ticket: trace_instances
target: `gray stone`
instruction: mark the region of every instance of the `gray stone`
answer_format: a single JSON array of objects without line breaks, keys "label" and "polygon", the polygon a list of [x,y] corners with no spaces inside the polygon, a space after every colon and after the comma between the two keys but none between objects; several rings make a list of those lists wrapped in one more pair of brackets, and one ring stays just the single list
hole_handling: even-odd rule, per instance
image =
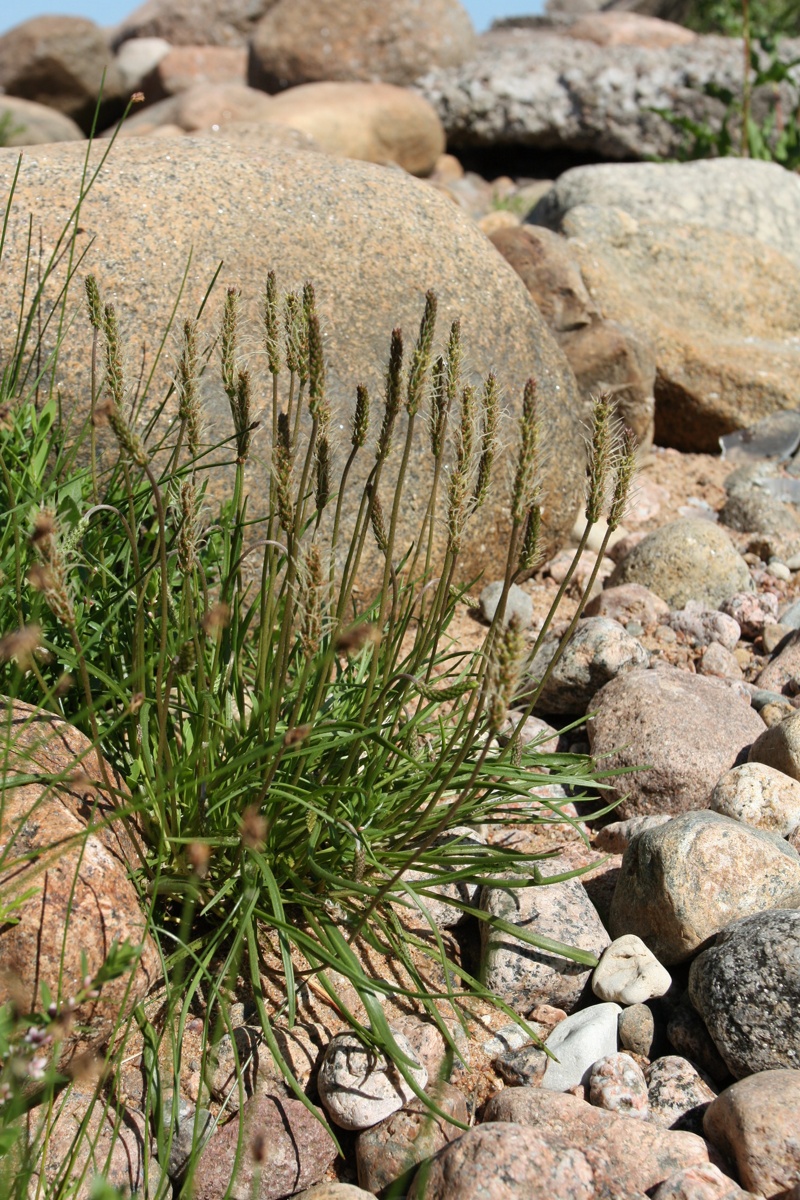
[{"label": "gray stone", "polygon": [[784,772],[757,761],[752,761],[734,768],[721,777],[710,796],[709,808],[743,823],[787,838],[800,824],[800,781],[791,778]]},{"label": "gray stone", "polygon": [[492,1067],[508,1086],[535,1086],[540,1083],[550,1060],[544,1051],[533,1045],[528,1045],[516,1050],[510,1050],[492,1059]]},{"label": "gray stone", "polygon": [[754,681],[757,687],[788,696],[796,696],[800,690],[800,631],[790,631],[788,627],[783,625],[766,625],[762,637],[764,649],[771,653],[771,658],[767,664],[759,673]]},{"label": "gray stone", "polygon": [[599,999],[626,1005],[643,1003],[648,1000],[664,995],[670,988],[672,981],[669,974],[643,942],[636,935],[626,935],[616,939],[606,948],[592,976],[592,990]]},{"label": "gray stone", "polygon": [[743,680],[744,673],[735,655],[718,642],[712,642],[704,649],[696,668],[698,674],[732,680]]},{"label": "gray stone", "polygon": [[[715,158],[686,163],[655,163],[601,164],[574,168],[562,174],[549,194],[539,203],[530,220],[558,228],[568,212],[581,205],[606,206],[624,210],[637,220],[678,224],[693,223],[709,226],[713,229],[751,236],[800,263],[800,179],[773,163],[741,158]],[[686,62],[686,49],[675,51]],[[736,54],[739,50],[731,42],[729,49]]]},{"label": "gray stone", "polygon": [[586,1081],[588,1074],[595,1062],[617,1052],[617,1021],[621,1006],[611,1003],[602,1003],[593,1005],[570,1015],[558,1024],[548,1038],[545,1044],[554,1057],[549,1060],[540,1086],[550,1091],[563,1092]]},{"label": "gray stone", "polygon": [[[570,1012],[579,1001],[589,980],[592,968],[551,951],[541,950],[482,921],[482,977],[487,987],[520,1012],[526,1012],[538,1004],[549,1004]],[[481,891],[480,908],[527,932],[600,956],[610,940],[579,879],[569,879],[562,882],[532,887],[487,887]],[[552,876],[571,869],[566,862],[549,858],[542,872]]]},{"label": "gray stone", "polygon": [[51,107],[71,118],[87,133],[91,129],[102,84],[102,102],[99,116],[100,128],[122,114],[124,106],[122,78],[113,60],[113,55],[104,33],[92,20],[72,16],[36,16],[15,26],[0,37],[0,91]]},{"label": "gray stone", "polygon": [[[419,930],[429,930],[431,919],[439,929],[452,928],[464,920],[465,914],[457,905],[446,902],[452,900],[474,907],[477,900],[479,885],[467,879],[452,883],[440,884],[434,875],[419,869],[411,869],[403,874],[403,882],[415,884],[426,883],[437,896],[417,896],[417,904],[425,908],[414,907],[409,896],[407,905],[397,906],[398,914],[406,927]],[[445,834],[439,835],[434,846],[451,846],[448,869],[455,870],[464,868],[466,859],[486,843],[485,836],[470,827],[455,827]]]},{"label": "gray stone", "polygon": [[618,1035],[620,1044],[623,1048],[648,1059],[655,1057],[655,1046],[663,1040],[663,1034],[657,1031],[653,1008],[645,1004],[635,1004],[622,1010],[618,1019]]},{"label": "gray stone", "polygon": [[587,1097],[589,1102],[600,1108],[636,1119],[648,1120],[648,1090],[644,1075],[640,1067],[630,1055],[623,1053],[614,1053],[596,1061],[591,1067],[586,1084]]},{"label": "gray stone", "polygon": [[735,1165],[743,1185],[758,1195],[776,1196],[800,1183],[800,1140],[798,1136],[798,1114],[800,1110],[800,1069],[777,1069],[755,1073],[726,1089],[707,1109],[704,1121],[705,1134]]},{"label": "gray stone", "polygon": [[139,88],[142,82],[171,50],[171,44],[162,37],[137,37],[124,42],[117,53],[115,61],[123,81],[125,89],[131,93]]},{"label": "gray stone", "polygon": [[[727,527],[744,532],[754,532],[800,539],[800,514],[790,499],[782,499],[778,486],[785,477],[777,465],[769,462],[759,462],[736,469],[725,481],[727,499],[720,513],[720,519]],[[787,485],[797,481],[786,480]]]},{"label": "gray stone", "polygon": [[635,671],[611,681],[593,698],[593,715],[587,724],[592,755],[603,760],[604,769],[633,768],[632,772],[608,781],[610,786],[604,796],[621,801],[616,811],[621,818],[695,810],[704,804],[721,775],[740,761],[763,731],[763,722],[755,711],[723,683],[666,666],[657,670]]},{"label": "gray stone", "polygon": [[[535,711],[556,714],[578,714],[586,711],[598,691],[613,678],[648,665],[649,655],[638,640],[628,633],[618,622],[605,617],[589,617],[580,621],[537,699]],[[521,694],[532,691],[543,677],[558,648],[560,638],[553,636],[545,641],[530,666],[530,674],[521,686]]]},{"label": "gray stone", "polygon": [[732,921],[776,907],[788,907],[800,898],[800,857],[781,839],[708,810],[686,813],[657,828],[639,833],[625,853],[610,910],[610,929],[613,937],[636,932],[665,966],[688,960]]},{"label": "gray stone", "polygon": [[735,1077],[739,1079],[759,1071],[781,1068],[797,1069],[800,1058],[800,907],[762,912],[730,923],[718,936],[714,945],[702,953],[692,964],[689,980],[691,1002],[701,1015],[722,1057]]},{"label": "gray stone", "polygon": [[[511,1088],[494,1095],[485,1107],[485,1122],[507,1122],[532,1126],[549,1143],[561,1143],[582,1148],[594,1171],[595,1200],[599,1197],[620,1198],[650,1190],[680,1167],[709,1162],[708,1149],[703,1139],[689,1133],[662,1129],[647,1121],[631,1122],[629,1117],[605,1111],[572,1096],[547,1091],[541,1088]],[[559,1191],[547,1193],[548,1199],[567,1194]],[[528,1193],[508,1192],[508,1200]]]},{"label": "gray stone", "polygon": [[735,593],[753,589],[747,565],[735,549],[728,535],[716,525],[700,518],[679,518],[648,534],[617,566],[609,581],[609,587],[631,582],[640,583],[657,593],[673,608],[682,608],[691,600],[700,601],[710,608],[715,608]]},{"label": "gray stone", "polygon": [[476,41],[470,18],[458,0],[398,0],[389,7],[377,0],[276,0],[255,27],[250,42],[249,81],[270,93],[319,80],[352,81],[380,81],[406,86],[433,67],[458,67],[474,53]]},{"label": "gray stone", "polygon": [[[718,126],[726,108],[703,93],[705,82],[716,82],[736,94],[741,85],[741,48],[732,38],[704,37],[689,45],[654,48],[628,45],[600,46],[591,41],[573,39],[552,28],[503,27],[481,36],[476,55],[461,68],[432,71],[415,84],[436,105],[446,126],[452,153],[510,145],[551,149],[555,146],[617,160],[650,157],[675,157],[684,135],[651,110],[662,107]],[[676,191],[661,174],[677,169],[671,164],[651,164],[656,173],[619,190],[633,192],[649,217],[665,189],[665,209]],[[770,218],[770,225],[785,228],[787,238],[797,237],[794,211],[784,212],[782,201],[791,186],[775,183],[777,213]],[[770,185],[782,168],[776,168],[757,193],[754,183],[752,203],[759,218],[769,211]],[[557,200],[536,214],[536,223],[549,224],[561,214]],[[709,221],[731,204],[726,192],[725,204],[711,194]],[[559,183],[580,171],[602,170],[604,166],[573,169],[560,177]],[[764,105],[770,90],[766,88],[755,108]],[[786,54],[794,56],[793,43],[783,43]],[[791,88],[784,89],[784,102],[790,104]],[[745,193],[739,202],[745,208],[751,196]],[[702,205],[698,204],[695,217],[702,220]],[[625,165],[624,171],[636,170],[639,164]]]},{"label": "gray stone", "polygon": [[[118,144],[82,207],[79,251],[96,239],[81,269],[95,271],[103,298],[114,299],[122,336],[138,369],[144,344],[146,376],[169,319],[190,250],[194,252],[178,319],[195,314],[221,259],[225,266],[205,311],[201,338],[215,331],[226,286],[242,288],[243,336],[257,345],[260,300],[268,268],[277,266],[281,287],[297,287],[310,277],[316,282],[320,317],[326,335],[328,394],[338,420],[349,422],[357,382],[364,381],[374,397],[382,395],[390,329],[402,325],[410,342],[418,329],[425,287],[436,287],[439,301],[439,338],[445,338],[451,321],[461,316],[470,373],[495,367],[510,416],[518,419],[525,379],[536,377],[549,453],[543,476],[544,548],[558,544],[572,525],[583,483],[585,455],[580,403],[571,371],[518,278],[470,221],[445,198],[398,171],[328,157],[274,151],[267,156],[242,154],[239,148],[205,138],[160,143],[130,137]],[[24,157],[4,247],[4,277],[9,281],[0,298],[0,329],[16,329],[27,243],[29,212],[34,211],[46,244],[54,244],[75,203],[83,165],[84,146],[66,143]],[[508,529],[505,488],[498,487],[469,532],[459,567],[466,578],[487,567],[496,578],[502,567]],[[84,408],[88,387],[92,332],[87,321],[75,321],[59,359],[59,379],[67,410]],[[409,469],[400,542],[415,538],[430,491],[430,443],[422,420]],[[214,371],[204,375],[202,400],[216,436],[228,436],[230,407]],[[269,450],[262,426],[248,470],[252,517],[269,489]],[[357,461],[344,507],[342,538],[352,522],[372,455],[366,450]],[[0,192],[7,194],[18,156],[14,150],[0,150]],[[165,392],[172,364],[164,361],[152,380],[152,409]],[[212,497],[228,497],[229,480],[214,470],[210,483]],[[58,270],[44,302],[50,304],[64,280]],[[444,545],[443,521],[436,524],[437,555]],[[380,555],[369,545],[374,570]]]},{"label": "gray stone", "polygon": [[269,1200],[280,1200],[319,1181],[336,1156],[336,1145],[320,1120],[300,1101],[293,1098],[256,1097],[250,1099],[232,1120],[215,1131],[201,1154],[193,1176],[193,1200]]},{"label": "gray stone", "polygon": [[[318,1073],[317,1084],[321,1101],[332,1120],[342,1128],[353,1130],[367,1129],[396,1112],[416,1094],[395,1065],[382,1056],[368,1049],[354,1034],[342,1033],[332,1039],[326,1050]],[[416,1061],[411,1045],[403,1034],[393,1029],[393,1036],[401,1052],[412,1060]],[[429,1075],[424,1066],[409,1068],[419,1088],[424,1088]]]},{"label": "gray stone", "polygon": [[[516,617],[519,627],[524,630],[530,628],[533,620],[533,605],[530,595],[517,585],[512,584],[507,594],[504,617],[504,624],[508,624],[512,618]],[[503,580],[487,584],[482,590],[479,599],[481,614],[486,622],[492,622],[504,588]]]},{"label": "gray stone", "polygon": [[703,1116],[709,1103],[713,1101],[716,1094],[703,1079],[695,1067],[685,1058],[673,1054],[657,1058],[644,1072],[647,1085],[651,1120],[664,1128],[680,1129],[703,1135]]}]

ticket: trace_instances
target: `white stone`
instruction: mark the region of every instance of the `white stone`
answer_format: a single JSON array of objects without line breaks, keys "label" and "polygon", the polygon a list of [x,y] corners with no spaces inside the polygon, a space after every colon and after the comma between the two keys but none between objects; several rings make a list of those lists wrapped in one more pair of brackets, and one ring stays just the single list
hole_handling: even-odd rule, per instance
[{"label": "white stone", "polygon": [[[354,1034],[343,1033],[332,1039],[325,1052],[318,1075],[318,1088],[320,1099],[332,1121],[343,1129],[356,1130],[369,1128],[393,1114],[414,1098],[415,1093],[394,1065],[383,1056],[366,1048]],[[418,1061],[408,1039],[393,1028],[392,1033],[399,1050],[414,1061]],[[420,1065],[411,1072],[419,1087],[424,1088],[428,1079],[427,1069]]]},{"label": "white stone", "polygon": [[709,799],[709,808],[748,825],[788,838],[800,824],[800,782],[775,768],[759,762],[748,762],[732,768],[721,777]]},{"label": "white stone", "polygon": [[601,1003],[571,1015],[559,1023],[547,1039],[545,1046],[555,1057],[557,1061],[549,1060],[541,1085],[545,1089],[562,1092],[582,1082],[595,1062],[617,1051],[617,1029],[618,1017],[622,1010],[617,1003]]},{"label": "white stone", "polygon": [[617,938],[603,953],[592,977],[592,991],[601,1000],[626,1005],[644,1003],[650,999],[664,995],[672,984],[671,976],[641,939],[632,933]]}]

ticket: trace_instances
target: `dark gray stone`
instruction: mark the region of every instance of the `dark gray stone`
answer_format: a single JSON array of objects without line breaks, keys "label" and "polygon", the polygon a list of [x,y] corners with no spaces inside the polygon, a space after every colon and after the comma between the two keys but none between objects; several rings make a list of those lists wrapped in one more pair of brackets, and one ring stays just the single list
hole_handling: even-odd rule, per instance
[{"label": "dark gray stone", "polygon": [[737,1080],[763,1070],[798,1067],[800,1060],[800,907],[791,909],[767,911],[733,922],[719,934],[714,945],[702,953],[692,965],[689,978],[689,992],[692,1003],[702,1017],[723,1059]]}]

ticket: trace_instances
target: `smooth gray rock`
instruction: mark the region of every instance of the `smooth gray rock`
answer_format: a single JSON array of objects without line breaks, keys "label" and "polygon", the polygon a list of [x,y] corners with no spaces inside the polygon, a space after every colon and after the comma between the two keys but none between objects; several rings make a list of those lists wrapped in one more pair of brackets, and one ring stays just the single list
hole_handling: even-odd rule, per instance
[{"label": "smooth gray rock", "polygon": [[[775,464],[767,462],[759,462],[738,468],[725,481],[726,501],[720,513],[720,520],[728,527],[739,531],[764,533],[770,535],[778,534],[791,538],[800,539],[800,512],[792,501],[789,485],[798,481],[786,479]],[[787,486],[783,490],[781,485],[784,481]]]},{"label": "smooth gray rock", "polygon": [[[570,210],[581,205],[608,206],[623,210],[638,220],[709,225],[713,228],[751,236],[800,263],[800,177],[773,163],[733,157],[701,160],[688,163],[651,163],[601,164],[574,168],[562,174],[551,190],[537,205],[529,219],[556,229]],[[738,47],[731,41],[728,48],[738,54]],[[675,52],[686,60],[686,48]]]},{"label": "smooth gray rock", "polygon": [[659,827],[644,831],[634,838],[625,853],[610,910],[610,930],[615,939],[625,933],[637,933],[665,966],[689,960],[720,931],[737,918],[800,902],[800,858],[782,838],[746,826],[714,812],[703,810],[684,814]]},{"label": "smooth gray rock", "polygon": [[731,923],[718,936],[715,943],[693,962],[689,977],[689,992],[692,1003],[702,1017],[721,1055],[737,1080],[762,1070],[797,1067],[800,1060],[800,910],[799,906],[792,909],[765,911]]},{"label": "smooth gray rock", "polygon": [[[504,617],[504,623],[508,624],[515,616],[522,630],[530,628],[533,618],[533,606],[531,596],[517,585],[512,584],[507,595]],[[486,585],[482,590],[479,598],[481,614],[486,622],[491,622],[497,609],[504,586],[503,581],[496,581]]]},{"label": "smooth gray rock", "polygon": [[[399,1110],[416,1095],[395,1066],[382,1056],[367,1049],[354,1034],[342,1033],[333,1038],[326,1049],[318,1074],[317,1084],[321,1101],[333,1122],[344,1129],[357,1130],[370,1128]],[[412,1047],[404,1035],[393,1029],[393,1035],[401,1051],[411,1059],[415,1058]],[[427,1070],[421,1065],[411,1070],[418,1085],[424,1089],[428,1078]]]},{"label": "smooth gray rock", "polygon": [[663,995],[669,990],[672,982],[671,976],[637,935],[625,935],[614,940],[605,950],[592,976],[592,990],[599,999],[624,1005],[638,1004]]},{"label": "smooth gray rock", "polygon": [[593,1065],[599,1060],[617,1052],[617,1028],[620,1006],[613,1003],[599,1003],[591,1006],[569,1016],[558,1024],[548,1038],[545,1044],[555,1057],[548,1062],[541,1085],[546,1090],[562,1092],[586,1080]]}]

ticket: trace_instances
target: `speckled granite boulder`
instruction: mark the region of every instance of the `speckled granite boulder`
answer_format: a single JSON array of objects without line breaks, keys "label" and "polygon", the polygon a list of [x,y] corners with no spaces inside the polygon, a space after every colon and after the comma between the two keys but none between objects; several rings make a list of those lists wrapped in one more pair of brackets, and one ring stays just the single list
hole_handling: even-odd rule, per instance
[{"label": "speckled granite boulder", "polygon": [[798,1116],[800,1112],[800,1069],[778,1069],[758,1072],[726,1089],[707,1109],[704,1120],[705,1135],[734,1161],[743,1185],[759,1195],[774,1196],[800,1182],[800,1139],[798,1135]]},{"label": "speckled granite boulder", "polygon": [[[481,922],[482,948],[482,976],[487,986],[520,1011],[528,1011],[537,1004],[550,1004],[570,1012],[577,1004],[588,982],[592,968],[561,956],[554,952],[541,950],[503,931],[491,928],[488,922]],[[540,886],[515,888],[487,887],[482,890],[479,903],[485,911],[527,931],[588,952],[599,957],[610,940],[579,879]],[[554,875],[571,868],[555,858],[543,865],[542,875]]]},{"label": "speckled granite boulder", "polygon": [[[400,1111],[373,1127],[360,1133],[356,1140],[356,1155],[359,1184],[376,1195],[400,1176],[437,1152],[463,1132],[458,1126],[433,1113],[416,1097]],[[461,1092],[451,1083],[437,1083],[430,1093],[431,1098],[443,1112],[463,1125],[469,1122],[466,1102]]]},{"label": "speckled granite boulder", "polygon": [[680,1129],[703,1135],[703,1116],[708,1106],[715,1098],[716,1094],[703,1079],[695,1067],[685,1058],[675,1055],[666,1055],[655,1060],[644,1072],[648,1094],[650,1119],[663,1128]]},{"label": "speckled granite boulder", "polygon": [[714,609],[732,595],[753,589],[747,565],[734,547],[728,534],[718,526],[701,518],[683,517],[670,522],[651,533],[635,546],[617,566],[609,581],[609,587],[631,582],[642,584],[660,596],[674,609],[681,609],[691,600],[699,601]]},{"label": "speckled granite boulder", "polygon": [[484,1120],[488,1122],[510,1122],[532,1126],[548,1142],[559,1142],[582,1149],[594,1170],[595,1197],[619,1197],[652,1189],[680,1168],[709,1162],[708,1149],[703,1139],[690,1133],[662,1129],[647,1121],[632,1122],[630,1118],[605,1111],[572,1096],[546,1091],[540,1088],[510,1088],[492,1097],[486,1107]]},{"label": "speckled granite boulder", "polygon": [[113,60],[113,55],[103,30],[91,20],[78,16],[55,15],[34,17],[15,26],[0,37],[0,90],[8,94],[46,105],[70,117],[86,132],[90,131],[102,84],[103,100],[100,115],[100,128],[120,115],[124,106],[122,77]]},{"label": "speckled granite boulder", "polygon": [[587,1098],[593,1105],[618,1114],[641,1120],[648,1120],[648,1090],[644,1075],[640,1067],[630,1055],[623,1053],[614,1053],[596,1061],[591,1067],[586,1084]]},{"label": "speckled granite boulder", "polygon": [[271,93],[317,80],[381,80],[403,86],[408,85],[430,68],[458,66],[474,52],[476,41],[470,18],[458,0],[397,0],[389,7],[377,0],[276,0],[254,30],[250,43],[250,81]]},{"label": "speckled granite boulder", "polygon": [[754,760],[734,768],[721,777],[710,796],[709,808],[746,824],[787,838],[800,824],[800,781],[793,779],[782,771]]},{"label": "speckled granite boulder", "polygon": [[[369,1050],[353,1033],[341,1033],[331,1040],[324,1053],[316,1080],[321,1100],[332,1121],[342,1128],[352,1130],[368,1129],[395,1113],[414,1097],[415,1093],[396,1067],[382,1055]],[[414,1052],[406,1037],[397,1030],[391,1030],[401,1052],[411,1059],[415,1059]],[[418,1087],[424,1088],[429,1077],[426,1068],[420,1065],[411,1069]]]},{"label": "speckled granite boulder", "polygon": [[592,706],[594,713],[587,726],[592,753],[603,760],[604,768],[638,768],[610,783],[608,797],[622,800],[616,812],[621,819],[642,815],[674,814],[703,807],[720,776],[742,759],[765,728],[759,715],[725,684],[669,667],[660,667],[656,670],[636,670],[613,680],[596,694]]},{"label": "speckled granite boulder", "polygon": [[762,912],[732,923],[719,934],[714,945],[705,951],[692,963],[689,980],[691,1002],[702,1017],[723,1059],[736,1079],[761,1071],[796,1067],[800,1050],[800,906],[791,909]]},{"label": "speckled granite boulder", "polygon": [[654,1200],[756,1200],[753,1194],[742,1189],[716,1166],[711,1164],[685,1168],[675,1173],[659,1186],[652,1195]]},{"label": "speckled granite boulder", "polygon": [[[447,198],[400,172],[317,154],[242,154],[237,147],[209,139],[154,142],[131,138],[117,144],[82,208],[78,252],[96,239],[81,269],[95,271],[104,298],[115,301],[124,345],[138,369],[145,343],[145,375],[166,325],[191,250],[193,255],[178,319],[195,314],[221,259],[225,266],[204,314],[202,337],[215,331],[226,286],[242,288],[242,319],[253,322],[244,338],[259,343],[258,317],[266,272],[275,267],[282,287],[295,287],[310,277],[315,281],[328,361],[327,390],[338,420],[350,420],[357,382],[365,382],[374,397],[381,396],[391,329],[400,324],[409,342],[417,335],[426,288],[435,287],[439,300],[439,347],[453,319],[461,317],[470,375],[496,367],[506,409],[518,418],[526,378],[536,378],[548,453],[544,474],[545,547],[557,545],[571,527],[582,491],[585,447],[580,401],[571,371],[518,277],[477,228]],[[53,244],[75,202],[83,168],[84,146],[68,143],[31,152],[23,162],[4,247],[4,289],[0,298],[0,351],[6,350],[16,325],[31,210],[47,244]],[[507,532],[507,497],[499,486],[467,536],[461,568],[468,578],[485,566],[496,579],[503,567]],[[66,409],[85,407],[91,360],[91,327],[81,316],[72,326],[59,363],[59,378]],[[400,542],[415,537],[429,493],[431,466],[429,439],[422,421],[409,465]],[[248,476],[251,517],[268,491],[268,433],[264,425],[256,434]],[[214,370],[203,378],[202,398],[216,438],[230,431],[229,404]],[[358,458],[344,504],[342,537],[353,520],[372,456],[366,452]],[[18,156],[14,150],[0,150],[0,192],[7,194]],[[168,354],[154,380],[151,405],[160,398],[172,365]],[[229,496],[230,479],[214,471],[210,486],[217,500]],[[444,522],[436,522],[437,552],[443,547]],[[367,540],[374,571],[380,556]],[[59,271],[45,300],[53,300]]]},{"label": "speckled granite boulder", "polygon": [[657,828],[646,830],[633,839],[624,856],[610,912],[610,928],[614,938],[626,933],[637,933],[665,966],[687,960],[734,920],[800,900],[800,857],[780,838],[743,825],[717,813],[704,810],[686,813]]},{"label": "speckled granite boulder", "polygon": [[595,1200],[594,1174],[585,1154],[579,1149],[514,1122],[477,1126],[445,1147],[417,1173],[408,1195],[408,1200],[505,1200],[523,1196],[528,1200],[552,1200],[556,1195],[561,1200]]}]

